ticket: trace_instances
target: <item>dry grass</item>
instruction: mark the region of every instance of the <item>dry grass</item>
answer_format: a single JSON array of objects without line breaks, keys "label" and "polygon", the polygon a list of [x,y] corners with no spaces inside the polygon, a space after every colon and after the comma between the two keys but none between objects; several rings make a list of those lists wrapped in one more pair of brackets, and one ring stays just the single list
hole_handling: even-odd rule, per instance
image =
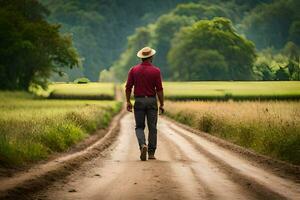
[{"label": "dry grass", "polygon": [[237,144],[267,155],[296,164],[300,164],[300,102],[275,101],[271,102],[204,102],[191,101],[187,102],[166,102],[167,115],[181,122],[203,131],[207,132],[231,141]]}]

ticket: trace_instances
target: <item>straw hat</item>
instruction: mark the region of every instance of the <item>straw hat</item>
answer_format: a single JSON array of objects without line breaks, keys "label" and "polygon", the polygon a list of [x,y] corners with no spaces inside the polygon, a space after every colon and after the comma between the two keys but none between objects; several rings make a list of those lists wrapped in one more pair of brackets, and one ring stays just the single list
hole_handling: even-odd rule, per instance
[{"label": "straw hat", "polygon": [[142,58],[147,58],[153,56],[156,52],[157,51],[149,47],[146,47],[142,48],[139,52],[138,50],[137,57]]}]

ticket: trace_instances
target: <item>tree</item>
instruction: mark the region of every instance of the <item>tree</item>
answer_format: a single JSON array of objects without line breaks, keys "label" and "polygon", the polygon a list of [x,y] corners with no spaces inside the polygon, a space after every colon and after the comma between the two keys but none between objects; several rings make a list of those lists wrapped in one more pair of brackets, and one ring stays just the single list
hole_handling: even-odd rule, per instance
[{"label": "tree", "polygon": [[39,0],[42,2],[50,9],[52,13],[48,20],[55,22],[63,24],[62,32],[70,32],[73,34],[74,44],[84,59],[83,66],[83,70],[84,75],[93,81],[97,81],[100,71],[104,70],[116,65],[115,62],[118,58],[125,57],[120,55],[126,50],[127,38],[135,34],[135,29],[141,26],[147,27],[147,24],[152,23],[161,15],[174,7],[178,4],[197,0],[150,0],[141,2],[140,0],[129,0],[131,1],[118,0]]},{"label": "tree", "polygon": [[71,68],[78,65],[80,61],[77,52],[72,46],[72,41],[69,35],[60,35],[59,31],[60,27],[59,25],[47,23],[44,18],[48,13],[47,9],[41,5],[37,0],[25,0],[21,1],[17,0],[6,1],[4,0],[0,2],[0,53],[1,57],[0,62],[0,68],[1,80],[0,89],[9,89],[14,90],[16,89],[27,90],[31,84],[46,87],[48,77],[54,72],[62,74],[62,71],[66,66]]},{"label": "tree", "polygon": [[185,26],[193,24],[195,22],[192,18],[184,16],[180,16],[172,14],[167,14],[162,16],[157,20],[155,24],[154,35],[153,39],[154,41],[154,47],[157,51],[158,52],[154,60],[155,64],[159,66],[161,69],[162,74],[165,80],[169,78],[170,76],[170,68],[168,65],[166,57],[171,45],[171,41],[175,34],[175,33],[179,31],[179,29]]},{"label": "tree", "polygon": [[[234,6],[232,2],[220,3],[220,0],[215,0],[213,4],[207,1],[202,1],[199,3],[191,3],[179,4],[176,8],[172,10],[168,13],[160,16],[153,24],[149,24],[140,28],[147,29],[152,28],[151,33],[150,41],[147,43],[157,50],[157,54],[155,55],[154,64],[160,67],[164,80],[170,80],[172,77],[170,72],[171,68],[167,60],[167,55],[171,47],[171,42],[175,35],[182,27],[189,26],[201,19],[211,19],[217,16],[226,16],[232,18],[237,19],[238,17],[235,12],[231,10]],[[122,71],[122,77],[119,76],[120,73],[114,73],[117,77],[117,78],[122,80],[123,74],[127,74],[127,67],[122,64],[127,63],[128,65],[127,59],[132,56],[136,57],[135,56],[135,52],[139,49],[136,49],[133,51],[129,49],[133,44],[134,40],[128,40],[128,47],[125,51],[120,57],[117,62],[114,62],[113,69],[118,69],[118,71]],[[137,29],[133,35],[131,35],[135,37],[139,33]],[[113,74],[112,70],[109,71]]]},{"label": "tree", "polygon": [[[234,30],[230,20],[225,18],[215,18],[212,20],[201,20],[191,26],[183,28],[178,32],[172,42],[172,46],[168,56],[168,61],[173,70],[171,71],[176,72],[181,75],[176,79],[188,80],[191,74],[202,69],[201,72],[207,70],[206,76],[200,75],[197,76],[198,80],[213,80],[217,79],[224,80],[230,79],[231,80],[249,80],[253,79],[253,75],[252,66],[256,56],[254,44],[250,41],[237,34]],[[206,67],[200,62],[207,63]],[[210,62],[215,59],[215,62]],[[200,57],[199,54],[203,54]]]},{"label": "tree", "polygon": [[[120,57],[113,65],[110,69],[110,74],[115,76],[115,81],[121,82],[125,80],[127,76],[128,70],[140,61],[137,57],[136,55],[137,51],[145,46],[153,46],[153,38],[152,40],[153,34],[153,27],[154,26],[150,25],[149,26],[136,29],[135,34],[133,35],[128,38],[128,43],[127,48],[120,56]],[[102,80],[106,78],[100,76],[100,80]],[[107,73],[103,73],[102,75],[108,76]]]},{"label": "tree", "polygon": [[263,62],[259,62],[261,63],[255,63],[254,68],[253,66],[254,73],[256,77],[255,78],[256,80],[260,80],[267,81],[274,80],[274,76],[275,76],[273,72],[271,67],[267,64],[269,63]]},{"label": "tree", "polygon": [[275,74],[276,76],[276,80],[283,81],[285,81],[289,80],[289,75],[285,68],[284,67],[280,67],[276,72]]},{"label": "tree", "polygon": [[291,77],[289,78],[296,80],[300,80],[300,49],[296,44],[292,42],[288,42],[285,46],[283,50],[284,55],[285,55],[288,57],[289,61],[287,66],[289,73]]},{"label": "tree", "polygon": [[258,49],[261,49],[273,46],[277,49],[281,49],[290,39],[295,42],[299,42],[299,25],[300,11],[299,13],[300,5],[300,1],[296,0],[278,0],[272,2],[268,4],[262,4],[258,6],[254,9],[247,15],[243,21],[244,31],[248,38],[255,42]]}]

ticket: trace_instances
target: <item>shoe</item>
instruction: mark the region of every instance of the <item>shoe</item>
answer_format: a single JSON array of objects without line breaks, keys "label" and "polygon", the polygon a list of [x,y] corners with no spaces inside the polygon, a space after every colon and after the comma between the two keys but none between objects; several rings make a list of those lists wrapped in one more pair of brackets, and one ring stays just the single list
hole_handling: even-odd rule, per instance
[{"label": "shoe", "polygon": [[141,149],[140,159],[143,161],[146,161],[147,157],[147,149],[148,151],[147,145],[143,145]]},{"label": "shoe", "polygon": [[156,159],[154,155],[154,153],[153,155],[152,153],[148,155],[148,159],[152,159],[155,160]]}]

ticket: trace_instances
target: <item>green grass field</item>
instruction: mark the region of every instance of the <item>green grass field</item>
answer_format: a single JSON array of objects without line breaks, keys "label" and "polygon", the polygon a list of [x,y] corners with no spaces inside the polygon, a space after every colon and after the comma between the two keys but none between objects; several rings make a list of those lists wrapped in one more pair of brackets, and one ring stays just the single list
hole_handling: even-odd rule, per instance
[{"label": "green grass field", "polygon": [[107,127],[112,118],[121,108],[121,102],[111,101],[79,100],[58,100],[36,99],[30,94],[22,92],[0,92],[0,165],[5,166],[14,166],[36,161],[45,158],[53,152],[57,152],[64,151],[77,142],[83,139],[97,129]]},{"label": "green grass field", "polygon": [[249,148],[255,151],[272,157],[290,162],[295,164],[300,165],[300,102],[296,101],[265,101],[261,102],[255,101],[242,101],[238,102],[234,101],[227,102],[211,101],[193,101],[175,102],[167,101],[165,105],[167,116],[192,127],[222,138],[244,147]]},{"label": "green grass field", "polygon": [[94,83],[79,84],[71,83],[54,83],[50,84],[48,89],[49,90],[45,91],[40,90],[35,92],[43,96],[47,96],[52,99],[79,99],[100,100],[113,100],[115,95],[114,87],[114,83],[98,83],[94,82]]},{"label": "green grass field", "polygon": [[166,98],[172,100],[221,100],[234,99],[241,100],[248,99],[246,100],[259,99],[263,100],[268,99],[300,99],[300,82],[294,81],[282,82],[284,81],[253,82],[220,82],[213,81],[211,82],[164,82],[163,84]]}]

